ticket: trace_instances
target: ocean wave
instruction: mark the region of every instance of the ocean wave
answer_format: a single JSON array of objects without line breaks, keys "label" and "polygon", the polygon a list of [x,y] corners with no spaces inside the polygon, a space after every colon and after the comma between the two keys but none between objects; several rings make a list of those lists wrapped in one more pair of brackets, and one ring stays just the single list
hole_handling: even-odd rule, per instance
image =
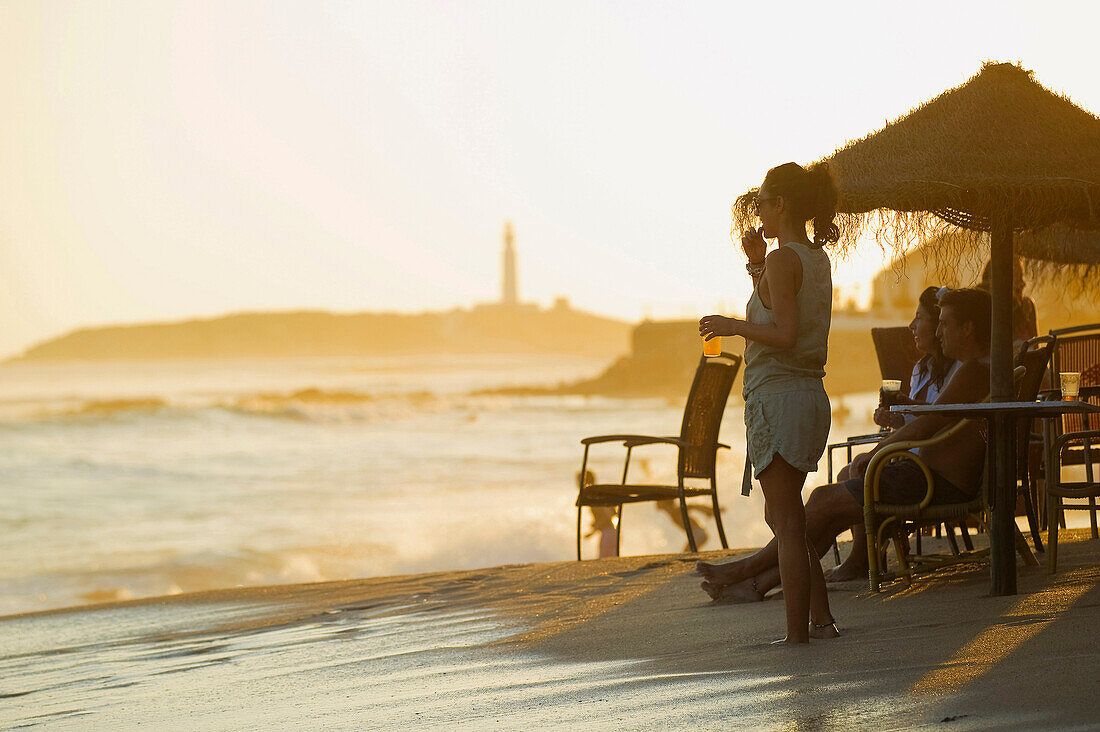
[{"label": "ocean wave", "polygon": [[233,418],[275,420],[318,424],[371,423],[402,420],[453,410],[461,411],[472,422],[479,413],[505,411],[517,408],[552,413],[613,409],[617,411],[652,409],[655,400],[623,399],[572,395],[508,396],[500,394],[439,394],[425,390],[397,393],[373,394],[357,391],[309,387],[285,392],[260,392],[238,396],[209,395],[174,398],[151,396],[103,399],[72,398],[25,403],[18,409],[0,409],[0,430],[38,425],[56,426],[78,425],[82,428],[99,424],[124,425],[136,422],[208,419],[224,424],[226,415]]},{"label": "ocean wave", "polygon": [[0,615],[177,594],[230,587],[306,583],[377,575],[388,566],[392,550],[381,545],[365,544],[359,545],[290,547],[275,551],[243,550],[235,552],[203,551],[161,559],[144,566],[114,567],[0,579]]},{"label": "ocean wave", "polygon": [[122,423],[134,420],[173,420],[183,418],[200,418],[228,414],[238,417],[325,423],[366,422],[389,419],[399,419],[447,408],[454,399],[441,397],[426,391],[378,395],[355,391],[325,389],[311,387],[285,392],[262,392],[236,397],[212,397],[175,401],[162,397],[145,397],[106,399],[71,399],[60,401],[29,403],[17,410],[0,411],[0,427],[12,428],[35,424],[62,425],[69,424]]},{"label": "ocean wave", "polygon": [[91,400],[85,401],[75,408],[52,414],[42,415],[51,418],[58,418],[73,417],[77,418],[90,417],[108,417],[123,413],[147,413],[156,411],[167,407],[168,403],[164,398],[146,398]]},{"label": "ocean wave", "polygon": [[405,547],[372,542],[289,546],[277,549],[202,550],[178,554],[151,552],[148,563],[112,565],[109,558],[93,567],[0,579],[0,616],[83,605],[105,603],[227,588],[309,583],[425,572],[459,570],[521,562],[566,560],[570,556],[571,534],[560,526],[535,524],[504,526],[500,532],[483,533],[479,525],[448,531],[444,541],[420,543]]}]

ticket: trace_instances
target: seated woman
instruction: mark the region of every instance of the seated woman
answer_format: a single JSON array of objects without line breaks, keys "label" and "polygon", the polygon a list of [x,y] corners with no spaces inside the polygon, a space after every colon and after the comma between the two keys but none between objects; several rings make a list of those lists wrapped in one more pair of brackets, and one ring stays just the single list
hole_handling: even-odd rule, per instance
[{"label": "seated woman", "polygon": [[[940,310],[938,296],[941,289],[933,286],[927,288],[921,293],[914,318],[909,325],[917,350],[923,355],[914,366],[910,380],[909,396],[898,393],[882,392],[880,404],[874,414],[874,422],[882,427],[897,429],[916,419],[915,415],[902,415],[888,411],[889,407],[898,404],[930,404],[935,402],[945,384],[959,367],[960,362],[945,356],[936,333],[939,323]],[[827,581],[847,581],[863,578],[867,571],[866,537],[861,523],[852,527],[853,541],[851,551],[843,564],[825,573]],[[850,478],[850,470],[847,466],[840,471],[838,479],[844,481]]]},{"label": "seated woman", "polygon": [[911,375],[908,396],[900,393],[882,393],[882,401],[873,416],[874,422],[882,427],[896,429],[915,419],[915,415],[902,415],[888,411],[890,406],[901,404],[929,404],[933,403],[959,363],[943,354],[942,347],[936,335],[939,319],[938,293],[942,289],[931,285],[921,293],[914,318],[909,325],[917,350],[922,356],[914,366]]}]

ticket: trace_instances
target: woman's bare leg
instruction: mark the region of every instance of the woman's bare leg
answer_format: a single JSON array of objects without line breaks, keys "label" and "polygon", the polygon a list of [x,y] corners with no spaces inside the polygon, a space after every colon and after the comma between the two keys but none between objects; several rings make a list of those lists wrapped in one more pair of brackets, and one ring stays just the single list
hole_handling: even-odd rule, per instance
[{"label": "woman's bare leg", "polygon": [[834,637],[839,635],[829,604],[827,589],[818,551],[811,540],[807,537],[806,547],[810,570],[810,595],[809,610],[811,626],[809,630],[810,637],[821,638]]},{"label": "woman's bare leg", "polygon": [[767,545],[750,556],[736,561],[723,563],[712,563],[700,561],[696,565],[696,571],[706,579],[705,584],[719,589],[724,586],[739,583],[777,565],[778,561],[778,554],[777,541],[773,538]]},{"label": "woman's bare leg", "polygon": [[779,573],[784,590],[787,633],[785,640],[789,643],[805,643],[809,641],[808,629],[811,595],[811,580],[810,553],[806,531],[806,512],[800,495],[807,475],[788,464],[777,452],[769,465],[759,476],[777,543]]},{"label": "woman's bare leg", "polygon": [[851,551],[840,565],[830,570],[827,574],[827,581],[837,582],[850,581],[860,579],[866,579],[868,570],[865,526],[861,523],[850,527],[852,535]]}]

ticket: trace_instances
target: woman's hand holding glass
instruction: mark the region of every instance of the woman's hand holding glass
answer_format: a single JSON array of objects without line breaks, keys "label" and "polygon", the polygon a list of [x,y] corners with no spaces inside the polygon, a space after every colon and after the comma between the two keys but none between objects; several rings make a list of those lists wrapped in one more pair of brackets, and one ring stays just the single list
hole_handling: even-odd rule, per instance
[{"label": "woman's hand holding glass", "polygon": [[712,336],[729,336],[740,335],[740,331],[739,327],[744,321],[715,314],[705,316],[699,320],[699,330],[700,336],[707,340]]},{"label": "woman's hand holding glass", "polygon": [[917,403],[900,391],[883,388],[880,392],[880,398],[879,405],[875,411],[873,420],[876,424],[885,429],[896,429],[904,424],[904,418],[899,414],[890,411],[890,406],[905,404],[912,404]]}]

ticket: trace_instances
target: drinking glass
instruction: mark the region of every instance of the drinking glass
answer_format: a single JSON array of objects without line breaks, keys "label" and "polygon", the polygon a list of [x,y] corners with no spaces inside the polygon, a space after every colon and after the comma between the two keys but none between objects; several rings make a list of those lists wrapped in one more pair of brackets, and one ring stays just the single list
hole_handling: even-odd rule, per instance
[{"label": "drinking glass", "polygon": [[721,336],[714,336],[707,340],[703,340],[703,354],[707,357],[716,357],[721,355]]},{"label": "drinking glass", "polygon": [[1060,382],[1063,401],[1076,401],[1079,394],[1080,372],[1060,372]]}]

